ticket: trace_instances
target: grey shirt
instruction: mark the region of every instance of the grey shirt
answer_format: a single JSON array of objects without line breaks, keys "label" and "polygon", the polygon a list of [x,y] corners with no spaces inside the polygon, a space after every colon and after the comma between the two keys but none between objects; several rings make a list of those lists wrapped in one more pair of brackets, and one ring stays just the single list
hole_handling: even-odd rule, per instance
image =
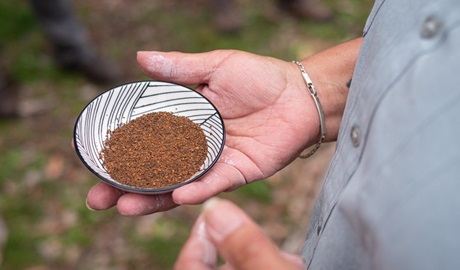
[{"label": "grey shirt", "polygon": [[327,174],[323,189],[316,204],[303,253],[310,269],[460,269],[460,0],[381,0],[376,2],[365,26],[363,43],[353,78],[342,123],[340,128],[336,152]]}]

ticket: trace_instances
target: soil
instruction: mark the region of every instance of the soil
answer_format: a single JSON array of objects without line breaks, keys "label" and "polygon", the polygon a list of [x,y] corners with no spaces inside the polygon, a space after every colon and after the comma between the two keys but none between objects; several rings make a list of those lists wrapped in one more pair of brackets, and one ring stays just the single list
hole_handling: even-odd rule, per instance
[{"label": "soil", "polygon": [[198,172],[206,157],[207,151],[207,144],[205,135],[199,125],[184,116],[176,116],[167,112],[155,112],[146,114],[127,123],[110,132],[101,152],[103,164],[113,179],[123,184],[139,188],[162,188],[172,186],[186,181]]}]

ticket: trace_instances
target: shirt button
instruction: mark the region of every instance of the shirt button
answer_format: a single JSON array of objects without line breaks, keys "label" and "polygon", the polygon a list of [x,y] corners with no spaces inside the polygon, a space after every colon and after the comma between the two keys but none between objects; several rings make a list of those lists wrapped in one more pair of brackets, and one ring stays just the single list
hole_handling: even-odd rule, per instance
[{"label": "shirt button", "polygon": [[422,25],[421,31],[420,34],[422,38],[429,39],[435,37],[440,31],[442,27],[442,23],[435,17],[429,16],[431,17],[426,18]]},{"label": "shirt button", "polygon": [[351,129],[351,134],[350,132],[351,140],[352,142],[355,147],[358,147],[360,144],[361,138],[360,131],[359,127],[355,126],[354,125]]}]

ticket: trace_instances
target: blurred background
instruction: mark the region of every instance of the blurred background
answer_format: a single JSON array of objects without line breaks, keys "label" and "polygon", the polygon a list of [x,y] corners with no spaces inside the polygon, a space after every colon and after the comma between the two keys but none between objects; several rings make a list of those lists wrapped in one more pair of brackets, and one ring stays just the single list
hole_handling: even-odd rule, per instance
[{"label": "blurred background", "polygon": [[[221,0],[172,0],[168,1],[82,0],[73,2],[73,12],[87,35],[87,53],[82,63],[65,60],[69,46],[56,43],[44,27],[44,18],[25,0],[0,0],[0,87],[4,94],[0,96],[0,101],[13,108],[0,119],[0,243],[0,269],[170,269],[200,210],[200,206],[183,206],[168,212],[141,217],[122,217],[114,210],[91,212],[84,206],[87,189],[98,181],[80,162],[70,145],[75,121],[79,113],[88,102],[101,92],[119,83],[147,78],[139,69],[135,60],[136,50],[153,50],[199,52],[217,49],[238,49],[291,61],[311,54],[335,44],[361,35],[362,29],[373,0],[325,0],[319,3],[327,8],[326,16],[298,14],[295,10],[281,9],[275,0],[237,0],[233,6]],[[220,195],[234,201],[250,215],[283,250],[299,253],[303,243],[314,201],[318,193],[323,176],[334,150],[334,144],[326,144],[309,160],[298,160],[271,178],[248,185],[236,191]],[[102,70],[107,70],[110,74],[96,74]]]}]

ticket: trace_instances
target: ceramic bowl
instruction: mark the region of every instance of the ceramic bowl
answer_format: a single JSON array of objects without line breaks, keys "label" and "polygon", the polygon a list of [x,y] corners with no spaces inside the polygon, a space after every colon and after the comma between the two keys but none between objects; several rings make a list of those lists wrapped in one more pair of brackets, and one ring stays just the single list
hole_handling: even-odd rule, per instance
[{"label": "ceramic bowl", "polygon": [[[207,99],[199,93],[187,87],[167,82],[151,81],[141,81],[125,84],[112,88],[93,99],[83,110],[77,119],[74,130],[74,143],[77,154],[85,166],[98,177],[109,184],[124,191],[147,194],[159,194],[168,192],[194,181],[205,175],[217,161],[223,149],[225,140],[225,130],[222,118],[215,106]],[[168,112],[178,116],[184,116],[200,126],[205,134],[208,148],[206,158],[199,171],[190,178],[176,185],[163,188],[139,188],[122,184],[113,179],[104,167],[100,156],[108,131],[112,131],[121,125],[145,114],[154,112]]]}]

